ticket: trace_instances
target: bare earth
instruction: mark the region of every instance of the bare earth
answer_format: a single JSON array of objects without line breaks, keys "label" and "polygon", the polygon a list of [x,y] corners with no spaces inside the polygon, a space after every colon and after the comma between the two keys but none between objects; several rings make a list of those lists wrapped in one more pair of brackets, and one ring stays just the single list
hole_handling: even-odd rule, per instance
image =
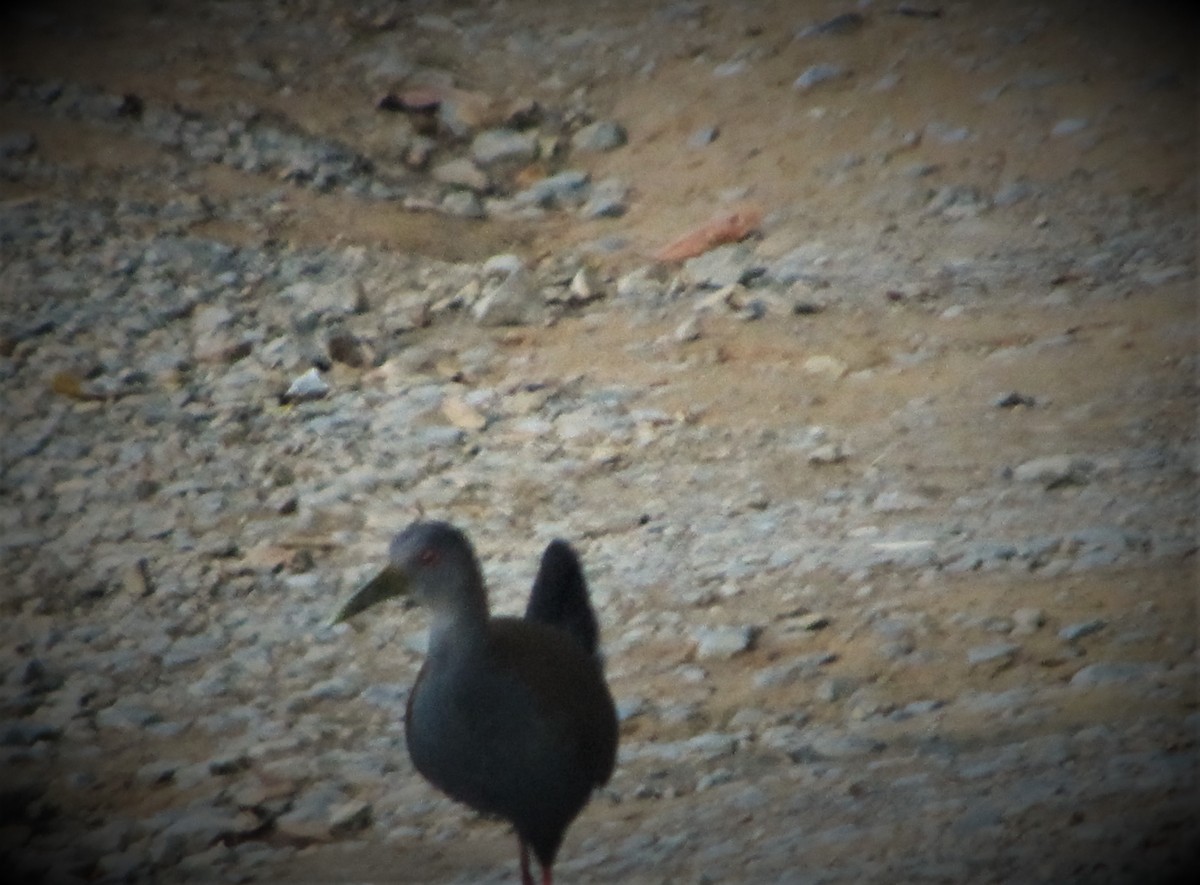
[{"label": "bare earth", "polygon": [[[521,379],[546,379],[587,391],[629,387],[678,432],[668,442],[595,441],[571,475],[537,465],[545,453],[502,424],[478,433],[479,459],[459,464],[436,514],[471,529],[495,579],[495,608],[517,610],[543,537],[561,529],[579,543],[599,604],[614,696],[644,705],[623,722],[619,772],[571,829],[559,860],[560,882],[964,882],[1159,881],[1197,861],[1196,271],[1196,79],[1194,22],[1164,6],[1070,2],[1028,5],[943,2],[937,19],[895,14],[887,3],[507,3],[181,3],[49,4],[14,21],[0,48],[5,78],[80,83],[220,117],[239,100],[413,177],[385,144],[392,117],[374,107],[391,84],[354,60],[383,46],[452,75],[457,86],[507,100],[528,97],[561,109],[576,99],[627,128],[628,144],[565,164],[630,186],[625,215],[587,221],[565,210],[529,220],[469,219],[297,186],[216,163],[194,167],[183,186],[166,174],[168,150],[150,141],[6,100],[0,107],[0,130],[32,131],[40,158],[79,176],[0,180],[5,203],[114,195],[153,202],[201,194],[219,208],[187,232],[231,244],[343,245],[466,263],[511,250],[533,263],[614,237],[615,248],[590,252],[607,296],[542,323],[486,329],[465,318],[434,322],[410,338],[455,362],[476,347],[497,353],[465,386],[513,390]],[[355,785],[376,816],[365,829],[306,838],[267,827],[247,840],[280,850],[258,866],[215,866],[212,878],[277,882],[515,881],[515,842],[504,827],[442,801],[404,758],[399,724],[353,698],[321,702],[314,754],[397,738],[390,783]],[[696,313],[697,290],[650,305],[615,296],[617,279],[723,207],[748,202],[764,210],[763,230],[747,244],[766,262],[811,243],[829,259],[825,282],[800,281],[788,296],[817,305],[815,313],[774,312],[752,321],[727,307]],[[101,788],[69,799],[90,820],[154,813],[174,800],[134,781],[131,773],[167,752],[161,742],[101,730]],[[420,612],[394,612],[337,638],[339,665],[383,683],[410,683],[421,656],[389,642],[424,630]],[[335,601],[419,495],[355,499],[355,542],[317,548],[315,568]],[[1045,536],[1067,539],[1042,560],[971,566],[908,556],[954,539],[955,527],[996,543]],[[1056,454],[1089,458],[1088,474],[1050,488],[1013,477],[1011,467]],[[698,659],[696,628],[752,624],[755,640],[739,653]],[[1153,540],[1101,562],[1070,534],[1100,524]],[[280,210],[258,225],[221,217],[222,200],[281,189]],[[794,440],[815,425],[844,447],[845,460],[814,464]],[[948,186],[983,195],[987,206],[958,215],[928,209],[932,195]],[[221,739],[192,730],[169,744],[169,756],[205,760],[221,750]],[[817,675],[771,683],[762,673],[817,651],[830,656]],[[1090,663],[1153,664],[1143,675],[1088,684],[1075,676]],[[794,37],[796,31],[857,8],[866,20],[853,34]],[[803,92],[792,83],[810,64],[837,62],[850,74]],[[1046,622],[1025,635],[986,622],[1039,608]],[[1135,470],[1130,452],[1167,451],[1170,469]],[[239,59],[266,60],[273,76],[261,83],[234,70]],[[897,553],[843,570],[838,549]],[[1031,195],[1010,204],[989,199],[1012,182],[1029,182]],[[1105,626],[1073,643],[1058,630],[1096,618]],[[315,513],[308,530],[334,534],[343,512]],[[33,634],[54,619],[25,608],[14,623]],[[968,652],[1007,641],[1019,648],[980,664]],[[718,543],[718,562],[705,557],[707,531],[747,533]],[[685,146],[702,125],[720,129],[706,148]],[[890,617],[916,649],[891,651]],[[843,740],[832,749],[805,743],[805,730]],[[996,406],[1010,391],[1033,397],[1033,405]],[[829,620],[821,630],[795,626],[810,611]],[[1085,120],[1080,130],[1052,136],[1061,120]],[[712,73],[731,59],[746,63],[730,77]],[[676,743],[707,735],[728,749]],[[821,695],[835,683],[852,687],[847,698]],[[494,450],[519,467],[488,468]],[[920,701],[937,701],[929,712],[897,713]],[[696,315],[694,341],[675,331]],[[986,700],[1026,692],[1014,707]]]}]

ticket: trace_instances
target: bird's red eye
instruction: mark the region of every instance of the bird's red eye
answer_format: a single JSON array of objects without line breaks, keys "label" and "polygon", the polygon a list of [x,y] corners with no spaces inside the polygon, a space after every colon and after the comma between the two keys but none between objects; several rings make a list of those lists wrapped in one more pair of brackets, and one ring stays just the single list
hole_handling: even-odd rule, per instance
[{"label": "bird's red eye", "polygon": [[439,559],[437,552],[431,548],[425,548],[419,553],[417,558],[419,563],[425,566],[430,566],[435,564]]}]

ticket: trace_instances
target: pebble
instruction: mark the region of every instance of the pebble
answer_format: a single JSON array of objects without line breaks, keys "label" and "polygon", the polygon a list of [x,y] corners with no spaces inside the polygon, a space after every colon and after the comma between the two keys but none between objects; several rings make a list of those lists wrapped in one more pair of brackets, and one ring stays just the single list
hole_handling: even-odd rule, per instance
[{"label": "pebble", "polygon": [[1009,663],[1020,649],[1020,645],[1015,643],[996,643],[969,648],[967,654],[967,660],[970,665],[975,665],[985,663]]},{"label": "pebble", "polygon": [[1071,135],[1080,132],[1089,125],[1087,120],[1079,118],[1064,118],[1055,123],[1051,130],[1051,135],[1055,137],[1061,137]]},{"label": "pebble", "polygon": [[1018,481],[1041,484],[1048,489],[1052,489],[1067,485],[1079,485],[1086,484],[1095,468],[1094,462],[1087,458],[1071,455],[1054,455],[1032,459],[1017,466],[1013,471],[1013,478]]},{"label": "pebble", "polygon": [[485,326],[519,325],[530,322],[540,313],[540,295],[534,290],[533,281],[525,271],[519,271],[510,274],[501,281],[488,287],[472,309],[472,314],[478,323]]},{"label": "pebble", "polygon": [[719,128],[715,126],[706,126],[693,131],[686,141],[687,147],[696,150],[706,147],[715,141],[719,134]]},{"label": "pebble", "polygon": [[796,79],[792,84],[794,89],[801,91],[808,91],[820,84],[848,77],[848,72],[843,66],[830,63],[819,63],[806,68]]},{"label": "pebble", "polygon": [[736,626],[701,627],[692,630],[692,638],[696,645],[696,656],[698,660],[727,660],[751,648],[760,629],[750,625],[738,625]]},{"label": "pebble", "polygon": [[1160,675],[1164,669],[1157,663],[1109,662],[1096,662],[1083,667],[1070,678],[1070,686],[1078,688],[1087,688],[1111,685],[1127,685],[1133,683],[1145,683]]},{"label": "pebble", "polygon": [[535,159],[537,152],[536,134],[532,133],[523,133],[508,129],[493,129],[480,132],[473,139],[470,148],[471,158],[481,166],[485,167],[504,162],[525,163]]},{"label": "pebble", "polygon": [[1058,631],[1058,638],[1067,642],[1073,642],[1084,637],[1095,634],[1107,626],[1107,621],[1102,618],[1094,618],[1089,620],[1073,623],[1065,626]]},{"label": "pebble", "polygon": [[318,369],[311,368],[291,382],[284,394],[284,401],[297,403],[312,401],[324,398],[330,391],[330,385],[322,378]]},{"label": "pebble", "polygon": [[607,152],[623,146],[627,140],[626,130],[618,123],[611,121],[597,121],[581,128],[572,136],[571,143],[573,149],[577,151],[590,152]]},{"label": "pebble", "polygon": [[1036,633],[1045,622],[1046,618],[1043,609],[1031,607],[1023,607],[1014,611],[1012,617],[1014,625],[1013,631],[1014,635],[1028,636]]},{"label": "pebble", "polygon": [[467,188],[477,192],[487,191],[491,185],[488,175],[468,158],[457,158],[435,165],[431,170],[431,176],[440,183]]}]

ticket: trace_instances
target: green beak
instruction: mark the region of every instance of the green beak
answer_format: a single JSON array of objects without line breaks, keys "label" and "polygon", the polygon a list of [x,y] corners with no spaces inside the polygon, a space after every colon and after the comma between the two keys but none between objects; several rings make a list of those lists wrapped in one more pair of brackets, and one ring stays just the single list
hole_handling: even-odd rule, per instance
[{"label": "green beak", "polygon": [[358,590],[340,609],[333,620],[333,624],[341,623],[382,601],[407,595],[409,583],[406,574],[390,565],[382,570],[378,575]]}]

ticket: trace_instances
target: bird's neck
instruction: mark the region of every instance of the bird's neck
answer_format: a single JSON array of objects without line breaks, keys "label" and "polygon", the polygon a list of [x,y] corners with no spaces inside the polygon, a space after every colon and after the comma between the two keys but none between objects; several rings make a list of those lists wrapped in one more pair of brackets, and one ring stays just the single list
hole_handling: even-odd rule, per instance
[{"label": "bird's neck", "polygon": [[437,609],[433,613],[429,638],[429,654],[440,658],[466,655],[483,646],[486,640],[489,615],[486,600],[482,591],[458,598],[455,605]]}]

